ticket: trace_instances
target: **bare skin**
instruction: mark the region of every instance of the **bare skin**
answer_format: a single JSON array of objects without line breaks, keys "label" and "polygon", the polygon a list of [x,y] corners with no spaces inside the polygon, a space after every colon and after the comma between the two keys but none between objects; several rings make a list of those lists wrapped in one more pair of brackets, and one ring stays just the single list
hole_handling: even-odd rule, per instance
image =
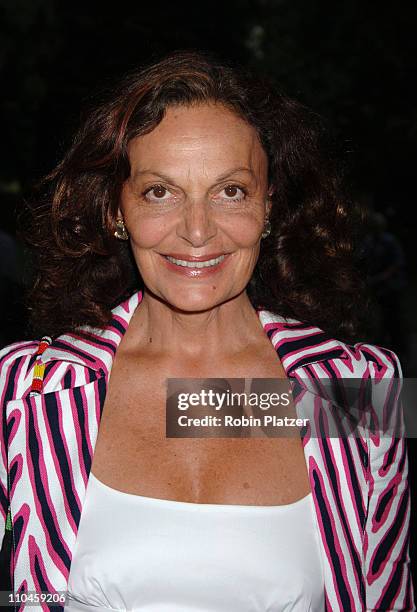
[{"label": "bare skin", "polygon": [[[124,217],[136,263],[145,283],[144,299],[134,314],[117,351],[110,378],[92,465],[92,473],[107,485],[124,492],[164,499],[201,503],[258,505],[280,505],[294,502],[311,492],[301,438],[247,439],[171,439],[165,437],[166,378],[234,378],[285,378],[285,372],[250,302],[245,290],[257,261],[265,218],[270,208],[267,178],[267,158],[253,128],[219,104],[169,108],[162,122],[150,133],[132,140],[129,149],[131,174],[122,191],[119,215]],[[180,259],[218,254],[228,254],[219,269],[208,275],[185,275],[166,263],[166,254]]]}]

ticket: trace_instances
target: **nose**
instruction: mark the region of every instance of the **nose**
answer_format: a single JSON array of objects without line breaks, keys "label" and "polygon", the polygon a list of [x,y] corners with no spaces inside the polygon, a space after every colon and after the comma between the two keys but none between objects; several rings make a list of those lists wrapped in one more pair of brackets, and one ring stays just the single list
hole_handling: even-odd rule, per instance
[{"label": "nose", "polygon": [[217,233],[217,227],[209,203],[202,198],[196,198],[187,202],[183,210],[182,216],[177,228],[177,235],[195,248],[206,245]]}]

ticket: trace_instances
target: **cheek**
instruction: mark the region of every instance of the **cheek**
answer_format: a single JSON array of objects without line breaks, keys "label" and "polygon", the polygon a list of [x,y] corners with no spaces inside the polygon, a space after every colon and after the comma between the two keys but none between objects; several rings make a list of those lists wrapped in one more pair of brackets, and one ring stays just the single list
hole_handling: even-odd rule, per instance
[{"label": "cheek", "polygon": [[164,219],[158,218],[144,218],[135,220],[134,224],[130,224],[129,234],[134,247],[146,249],[151,248],[159,244],[170,231],[169,225]]},{"label": "cheek", "polygon": [[258,244],[263,227],[262,221],[256,217],[243,215],[230,218],[224,221],[222,225],[224,231],[233,241],[236,245],[247,248],[256,246]]}]

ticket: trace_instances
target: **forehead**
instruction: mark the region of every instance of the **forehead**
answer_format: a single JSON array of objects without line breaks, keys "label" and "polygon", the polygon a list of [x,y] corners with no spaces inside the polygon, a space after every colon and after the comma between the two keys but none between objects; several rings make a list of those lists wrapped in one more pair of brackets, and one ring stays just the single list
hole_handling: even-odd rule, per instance
[{"label": "forehead", "polygon": [[143,168],[149,164],[161,163],[176,166],[183,163],[194,164],[204,161],[215,167],[237,164],[247,164],[256,169],[262,169],[266,163],[266,155],[260,142],[255,128],[223,105],[213,103],[190,106],[173,106],[168,108],[162,121],[150,133],[137,137],[131,141],[128,148],[132,169],[137,166]]}]

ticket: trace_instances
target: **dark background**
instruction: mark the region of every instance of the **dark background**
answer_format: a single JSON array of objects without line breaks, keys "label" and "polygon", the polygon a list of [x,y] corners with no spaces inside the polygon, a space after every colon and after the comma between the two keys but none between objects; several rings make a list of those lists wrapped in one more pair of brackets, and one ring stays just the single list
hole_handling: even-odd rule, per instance
[{"label": "dark background", "polygon": [[[59,2],[51,0],[0,0],[1,141],[0,191],[1,205],[0,226],[10,237],[3,236],[2,300],[0,346],[26,336],[25,314],[21,304],[22,291],[30,264],[19,242],[10,241],[16,231],[16,216],[35,182],[57,163],[77,126],[82,110],[92,103],[95,93],[111,84],[119,75],[170,50],[190,48],[215,51],[221,57],[235,59],[273,77],[286,92],[304,102],[328,119],[335,130],[349,166],[349,182],[358,199],[385,217],[388,243],[396,247],[381,254],[382,277],[390,266],[402,277],[394,292],[382,290],[381,277],[376,295],[381,307],[371,339],[398,352],[406,376],[417,376],[417,259],[415,253],[415,231],[417,192],[417,43],[417,12],[414,2],[332,2],[325,0],[246,0],[198,2],[114,2],[107,6],[102,2]],[[415,440],[409,446],[414,491],[416,456]],[[413,550],[416,546],[412,520]]]}]

